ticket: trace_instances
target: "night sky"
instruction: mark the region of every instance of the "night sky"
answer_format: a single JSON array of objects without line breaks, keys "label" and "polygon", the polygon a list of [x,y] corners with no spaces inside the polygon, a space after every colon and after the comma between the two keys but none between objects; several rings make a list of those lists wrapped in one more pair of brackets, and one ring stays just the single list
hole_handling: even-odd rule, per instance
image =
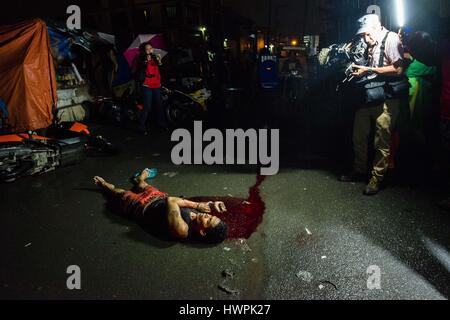
[{"label": "night sky", "polygon": [[[223,0],[225,6],[230,6],[235,11],[243,16],[254,20],[257,27],[267,27],[269,23],[269,3],[272,1],[272,20],[271,30],[274,35],[287,36],[311,34],[319,34],[323,33],[323,22],[319,15],[318,4],[322,1],[305,0]],[[64,19],[66,16],[65,12],[68,5],[73,4],[80,4],[83,0],[39,1],[39,5],[34,2],[23,0],[17,0],[4,2],[0,11],[0,20],[1,24],[10,24],[30,17],[57,18]],[[417,30],[433,29],[429,31],[435,31],[432,26],[436,21],[435,17],[439,15],[440,0],[408,0],[406,7],[407,21]],[[95,5],[96,1],[88,1],[89,6]],[[443,4],[450,1],[444,0]],[[373,0],[375,4],[377,1]]]}]

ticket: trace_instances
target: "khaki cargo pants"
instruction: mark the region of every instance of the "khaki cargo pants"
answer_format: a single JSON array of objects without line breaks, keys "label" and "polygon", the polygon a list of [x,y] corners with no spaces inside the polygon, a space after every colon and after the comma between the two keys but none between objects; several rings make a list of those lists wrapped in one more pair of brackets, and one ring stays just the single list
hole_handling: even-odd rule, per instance
[{"label": "khaki cargo pants", "polygon": [[373,125],[375,125],[375,133],[374,144],[375,152],[372,175],[382,181],[388,171],[389,163],[391,140],[391,135],[393,127],[398,117],[400,108],[400,100],[388,100],[383,104],[372,107],[364,107],[357,111],[354,122],[353,143],[355,156],[354,167],[355,172],[366,174],[368,171],[368,152],[369,140]]}]

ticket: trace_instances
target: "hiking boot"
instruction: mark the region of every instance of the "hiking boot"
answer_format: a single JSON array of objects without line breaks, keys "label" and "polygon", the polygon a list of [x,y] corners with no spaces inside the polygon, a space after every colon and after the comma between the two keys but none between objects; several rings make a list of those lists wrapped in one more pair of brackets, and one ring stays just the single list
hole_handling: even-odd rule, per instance
[{"label": "hiking boot", "polygon": [[378,178],[374,177],[372,177],[365,189],[364,191],[364,195],[369,196],[375,195],[378,194],[381,188],[381,182]]},{"label": "hiking boot", "polygon": [[362,182],[366,181],[367,177],[365,174],[356,172],[357,171],[350,172],[352,173],[342,175],[339,179],[339,181],[344,182]]}]

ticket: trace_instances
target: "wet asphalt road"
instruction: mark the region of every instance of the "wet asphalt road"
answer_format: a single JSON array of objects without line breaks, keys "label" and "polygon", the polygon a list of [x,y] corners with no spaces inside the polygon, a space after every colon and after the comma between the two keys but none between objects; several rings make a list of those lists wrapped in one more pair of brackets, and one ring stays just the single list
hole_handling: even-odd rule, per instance
[{"label": "wet asphalt road", "polygon": [[[267,179],[261,189],[267,208],[263,223],[248,241],[232,241],[213,247],[163,242],[147,234],[133,223],[115,216],[105,208],[105,201],[92,184],[93,175],[101,175],[117,185],[126,187],[131,174],[145,167],[156,167],[161,171],[154,185],[175,196],[232,196],[245,198],[256,178],[257,168],[241,167],[175,166],[171,164],[169,133],[154,132],[145,138],[123,129],[100,126],[96,131],[107,135],[122,148],[120,156],[89,158],[78,166],[60,169],[45,175],[25,178],[13,184],[1,185],[0,244],[2,259],[0,266],[0,298],[7,299],[319,299],[447,299],[450,295],[450,215],[437,208],[437,204],[446,193],[439,187],[417,188],[394,185],[376,197],[368,198],[362,196],[363,184],[341,184],[328,168],[303,168],[290,161],[284,165],[279,175]],[[71,265],[79,265],[82,273],[82,290],[72,292],[66,288],[66,268]],[[381,289],[368,290],[369,266],[379,266]],[[221,284],[240,291],[240,295],[229,295],[217,288]],[[221,274],[226,268],[236,273],[233,279],[224,279]]]}]

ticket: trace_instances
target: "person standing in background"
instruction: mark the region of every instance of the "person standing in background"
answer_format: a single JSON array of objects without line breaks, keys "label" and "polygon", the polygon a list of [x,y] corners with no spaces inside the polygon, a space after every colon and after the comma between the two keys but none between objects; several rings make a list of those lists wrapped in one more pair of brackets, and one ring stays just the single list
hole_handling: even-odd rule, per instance
[{"label": "person standing in background", "polygon": [[156,113],[158,126],[166,130],[168,126],[165,112],[162,100],[161,85],[161,79],[160,66],[162,66],[161,57],[160,55],[155,55],[153,47],[149,43],[141,45],[140,50],[140,54],[137,59],[137,68],[136,73],[138,85],[143,97],[144,107],[139,122],[139,130],[143,135],[148,135],[148,121],[154,105]]},{"label": "person standing in background", "polygon": [[[447,172],[446,179],[449,180],[449,169],[448,165],[450,161],[450,34],[449,23],[444,23],[444,33],[442,39],[439,44],[435,42],[429,37],[424,37],[419,33],[415,34],[411,40],[411,51],[414,57],[426,65],[439,65],[441,68],[441,83],[440,106],[440,130],[442,145],[442,149],[444,153],[444,168]],[[445,210],[450,211],[450,197],[448,199],[440,203],[440,207]]]}]

